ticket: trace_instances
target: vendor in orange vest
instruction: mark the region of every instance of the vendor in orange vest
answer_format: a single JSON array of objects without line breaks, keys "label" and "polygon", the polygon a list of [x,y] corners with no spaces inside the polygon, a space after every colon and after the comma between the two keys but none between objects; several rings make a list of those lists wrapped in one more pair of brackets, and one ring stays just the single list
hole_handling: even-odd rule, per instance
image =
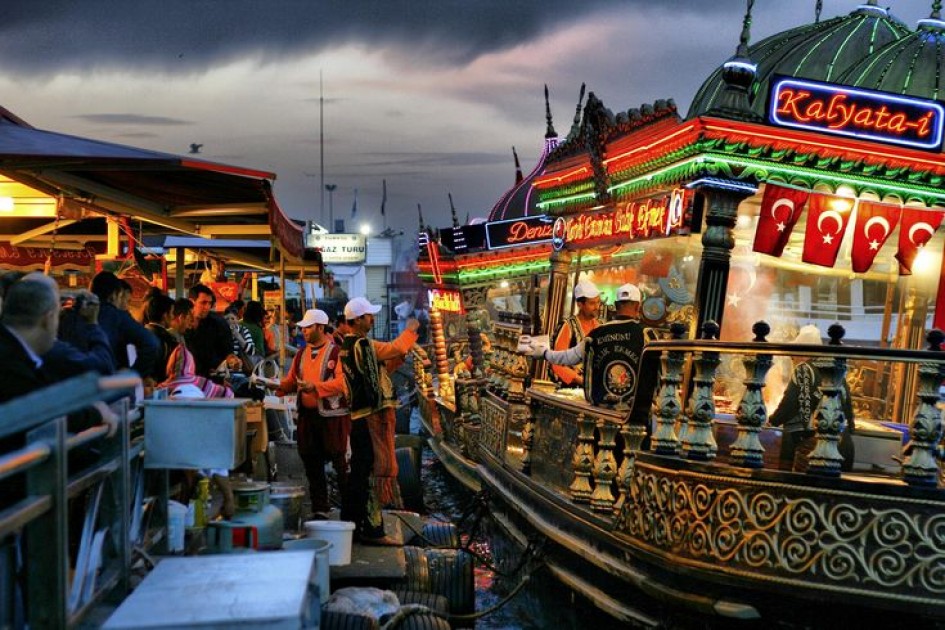
[{"label": "vendor in orange vest", "polygon": [[[576,285],[573,292],[577,308],[577,313],[565,319],[559,325],[552,338],[552,350],[567,350],[579,344],[599,323],[598,319],[601,302],[599,290],[594,283],[586,279],[582,279]],[[583,383],[582,366],[550,365],[554,378],[568,387],[581,387]]]},{"label": "vendor in orange vest", "polygon": [[340,348],[326,331],[329,320],[326,312],[311,308],[297,324],[305,336],[306,346],[296,355],[288,374],[280,383],[277,393],[281,395],[291,392],[298,392],[297,406],[298,410],[297,434],[298,452],[306,471],[314,519],[325,519],[330,508],[325,473],[325,462],[330,461],[338,476],[339,487],[344,491],[348,472],[346,456],[351,420],[347,397],[347,388],[340,358]]}]

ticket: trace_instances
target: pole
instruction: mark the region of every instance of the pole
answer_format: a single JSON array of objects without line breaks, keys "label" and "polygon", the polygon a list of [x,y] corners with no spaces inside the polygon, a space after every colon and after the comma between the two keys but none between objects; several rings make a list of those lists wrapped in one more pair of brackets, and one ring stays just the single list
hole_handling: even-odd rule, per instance
[{"label": "pole", "polygon": [[328,191],[329,197],[329,221],[328,230],[331,234],[335,232],[334,222],[333,207],[333,192],[338,186],[334,184],[326,184],[324,188]]},{"label": "pole", "polygon": [[[324,223],[325,180],[324,149],[324,112],[323,81],[322,72],[320,69],[320,86],[319,109],[320,141],[319,147],[320,153],[320,222]],[[328,231],[332,231],[331,225]]]}]

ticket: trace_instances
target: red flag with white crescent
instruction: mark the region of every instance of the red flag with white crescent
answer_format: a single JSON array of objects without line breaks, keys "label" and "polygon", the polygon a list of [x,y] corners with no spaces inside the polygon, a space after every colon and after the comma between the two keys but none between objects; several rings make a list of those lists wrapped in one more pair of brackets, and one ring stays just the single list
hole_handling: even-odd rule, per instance
[{"label": "red flag with white crescent", "polygon": [[809,197],[808,191],[787,188],[767,183],[763,196],[757,228],[752,249],[756,252],[767,254],[777,257],[781,256],[796,223],[802,212],[803,208]]},{"label": "red flag with white crescent", "polygon": [[842,239],[854,206],[854,200],[835,196],[816,194],[810,201],[806,222],[805,242],[802,258],[804,262],[826,267],[834,267]]},{"label": "red flag with white crescent", "polygon": [[913,264],[921,248],[929,242],[945,216],[944,211],[913,208],[903,208],[899,237],[899,248],[895,257],[900,263],[900,275],[911,275]]},{"label": "red flag with white crescent", "polygon": [[879,251],[883,246],[895,228],[900,218],[901,211],[900,206],[860,200],[857,208],[851,254],[851,264],[853,272],[860,273],[868,271]]}]

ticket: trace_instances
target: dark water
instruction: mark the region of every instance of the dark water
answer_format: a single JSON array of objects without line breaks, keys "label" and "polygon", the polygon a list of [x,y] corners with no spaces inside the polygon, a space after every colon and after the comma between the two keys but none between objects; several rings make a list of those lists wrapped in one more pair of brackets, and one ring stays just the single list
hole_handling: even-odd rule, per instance
[{"label": "dark water", "polygon": [[[585,629],[603,630],[623,626],[574,595],[539,567],[530,576],[524,587],[507,603],[478,622],[475,628],[493,630],[532,629],[552,628],[556,630]],[[432,518],[457,524],[464,545],[472,535],[473,542],[470,548],[485,561],[508,572],[518,566],[522,551],[503,536],[498,527],[485,515],[473,532],[469,532],[476,520],[468,516],[464,522],[462,517],[473,510],[475,495],[453,479],[428,448],[424,448],[422,476],[425,503]],[[482,611],[498,605],[521,580],[521,574],[504,576],[478,563],[475,572],[477,611]]]}]

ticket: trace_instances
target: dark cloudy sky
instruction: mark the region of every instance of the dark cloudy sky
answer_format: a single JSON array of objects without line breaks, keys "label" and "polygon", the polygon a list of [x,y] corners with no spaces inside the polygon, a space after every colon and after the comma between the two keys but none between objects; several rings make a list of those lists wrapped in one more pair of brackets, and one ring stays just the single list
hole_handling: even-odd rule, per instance
[{"label": "dark cloudy sky", "polygon": [[[416,203],[437,226],[448,223],[448,191],[452,194],[460,215],[483,216],[513,181],[511,146],[516,146],[527,173],[541,150],[544,127],[543,83],[549,85],[556,128],[563,136],[568,130],[582,80],[615,112],[662,98],[674,98],[683,114],[701,81],[735,50],[746,1],[742,0],[84,0],[3,0],[0,10],[0,103],[36,127],[174,153],[186,153],[191,142],[203,143],[202,158],[277,172],[276,194],[289,216],[318,220],[322,202],[319,174],[319,73],[324,77],[325,178],[338,187],[334,194],[335,217],[349,218],[356,187],[360,218],[378,227],[382,179],[387,178],[389,225],[410,230],[416,228]],[[814,20],[815,0],[756,0],[753,40]],[[930,0],[885,0],[910,27],[930,12]],[[823,18],[851,12],[859,4],[852,0],[824,0]]]}]

